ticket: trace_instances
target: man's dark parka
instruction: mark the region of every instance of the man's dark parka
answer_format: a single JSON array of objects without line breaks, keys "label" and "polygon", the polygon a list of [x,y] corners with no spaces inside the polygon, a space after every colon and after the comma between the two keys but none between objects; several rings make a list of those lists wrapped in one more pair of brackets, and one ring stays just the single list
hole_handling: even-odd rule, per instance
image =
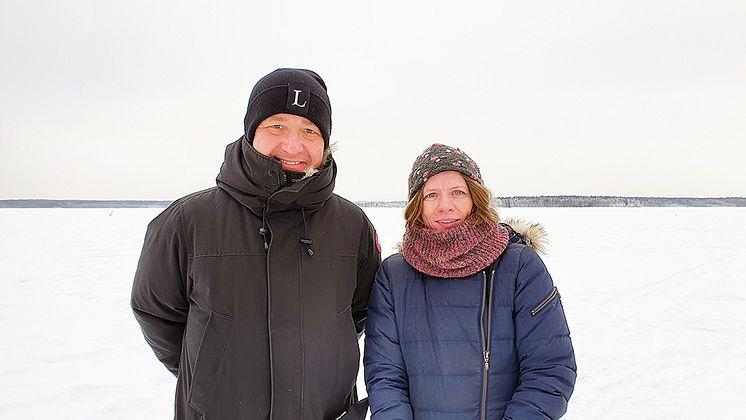
[{"label": "man's dark parka", "polygon": [[373,227],[360,208],[333,193],[336,166],[331,156],[316,174],[289,184],[279,162],[257,152],[244,137],[228,146],[216,186],[177,200],[149,224],[133,287],[131,305],[148,343],[162,362],[178,377],[176,396],[176,419],[305,419],[310,420],[334,418],[346,409],[358,370],[359,356],[357,337],[364,329],[369,291],[381,258]]}]

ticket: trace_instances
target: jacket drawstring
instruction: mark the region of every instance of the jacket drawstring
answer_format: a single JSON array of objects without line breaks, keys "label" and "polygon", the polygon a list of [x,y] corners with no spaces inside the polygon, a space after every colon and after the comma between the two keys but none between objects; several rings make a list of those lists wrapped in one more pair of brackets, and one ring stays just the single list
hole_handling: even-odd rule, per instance
[{"label": "jacket drawstring", "polygon": [[[305,247],[309,256],[313,256],[314,254],[313,250],[311,249],[311,245],[313,244],[312,240],[307,238],[302,237],[301,236],[300,241]],[[301,209],[303,221],[304,223],[304,236],[308,238],[308,232],[304,209]]]},{"label": "jacket drawstring", "polygon": [[264,246],[265,251],[269,249],[268,236],[269,232],[266,223],[266,215],[267,207],[265,206],[262,211],[262,227],[259,228],[259,233],[262,237],[263,238]]}]

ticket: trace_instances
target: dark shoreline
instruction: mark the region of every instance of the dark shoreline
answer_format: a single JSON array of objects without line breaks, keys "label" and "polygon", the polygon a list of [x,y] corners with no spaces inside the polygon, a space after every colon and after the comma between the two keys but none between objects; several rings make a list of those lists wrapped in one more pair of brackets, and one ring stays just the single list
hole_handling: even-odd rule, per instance
[{"label": "dark shoreline", "polygon": [[[509,207],[746,207],[746,197],[713,197],[709,198],[697,197],[630,197],[608,196],[517,196],[515,197],[496,197],[493,201],[495,206],[504,208]],[[0,200],[0,208],[165,208],[172,202],[167,200],[57,200],[35,199],[18,199],[16,200]],[[361,207],[405,207],[406,201],[357,201],[356,204]]]}]

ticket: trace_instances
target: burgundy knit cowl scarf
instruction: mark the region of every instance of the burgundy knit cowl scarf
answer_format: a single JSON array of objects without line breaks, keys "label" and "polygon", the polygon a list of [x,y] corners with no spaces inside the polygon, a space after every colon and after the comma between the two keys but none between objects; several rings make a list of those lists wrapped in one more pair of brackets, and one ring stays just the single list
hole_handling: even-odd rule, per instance
[{"label": "burgundy knit cowl scarf", "polygon": [[508,242],[508,230],[498,224],[485,223],[474,225],[475,217],[473,213],[459,225],[442,232],[438,232],[423,226],[416,225],[406,230],[403,242],[403,255],[406,261],[417,270],[434,277],[449,278],[459,278],[468,276],[478,272],[491,264],[506,249]]}]

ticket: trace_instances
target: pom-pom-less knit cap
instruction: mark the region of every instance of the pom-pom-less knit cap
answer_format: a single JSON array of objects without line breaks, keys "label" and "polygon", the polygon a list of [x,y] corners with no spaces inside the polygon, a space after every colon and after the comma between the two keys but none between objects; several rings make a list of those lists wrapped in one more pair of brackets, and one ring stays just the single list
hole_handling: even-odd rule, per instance
[{"label": "pom-pom-less knit cap", "polygon": [[319,127],[323,138],[325,147],[329,147],[329,139],[332,127],[330,103],[325,83],[318,74],[310,70],[302,69],[282,68],[274,71],[265,76],[257,82],[251,93],[244,122],[245,134],[248,141],[252,143],[256,129],[263,120],[273,115],[283,113],[297,115],[306,118]]},{"label": "pom-pom-less knit cap", "polygon": [[410,200],[429,178],[441,172],[448,171],[457,171],[483,185],[484,183],[478,166],[468,155],[459,149],[439,143],[435,143],[430,146],[416,158],[408,179],[408,197]]}]

